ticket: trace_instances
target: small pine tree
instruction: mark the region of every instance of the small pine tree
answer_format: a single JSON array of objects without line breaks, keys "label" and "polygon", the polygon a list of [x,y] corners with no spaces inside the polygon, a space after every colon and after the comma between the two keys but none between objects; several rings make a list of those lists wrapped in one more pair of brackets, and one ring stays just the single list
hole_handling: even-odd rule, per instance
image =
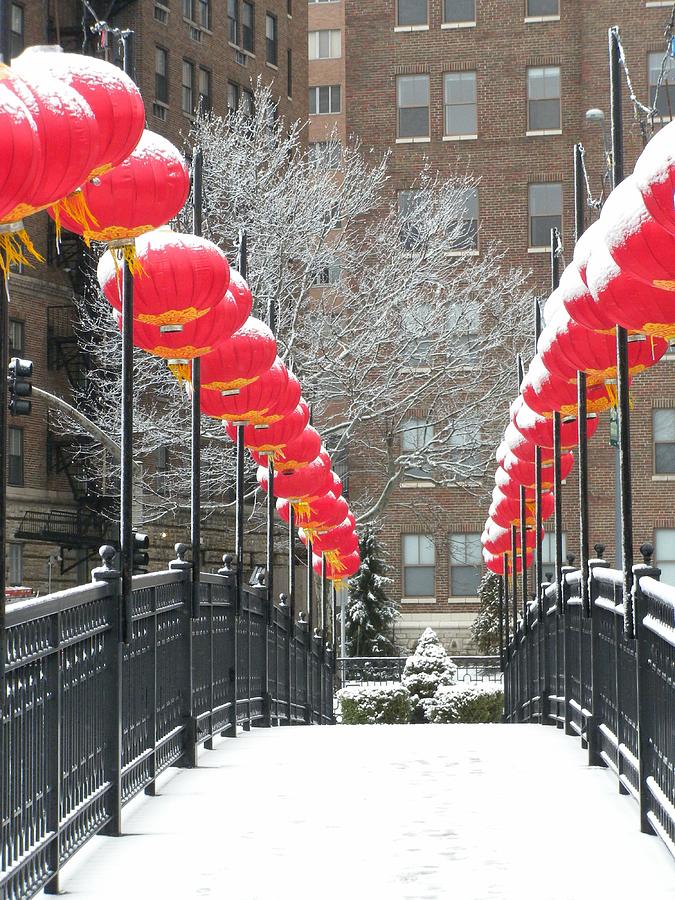
[{"label": "small pine tree", "polygon": [[425,708],[435,695],[438,688],[455,684],[457,668],[448,655],[432,628],[426,628],[419,640],[414,654],[407,659],[402,678],[402,683],[410,691],[413,708],[413,722],[423,722],[427,720]]},{"label": "small pine tree", "polygon": [[486,572],[482,578],[478,590],[478,595],[480,602],[480,610],[471,627],[472,637],[481,653],[487,655],[499,653],[500,584],[499,576],[491,572]]},{"label": "small pine tree", "polygon": [[396,649],[389,635],[393,624],[399,613],[394,603],[386,594],[385,587],[392,580],[385,575],[386,567],[372,529],[366,527],[360,542],[361,564],[358,573],[349,581],[349,593],[346,612],[346,632],[347,652],[349,656],[363,657],[392,655]]}]

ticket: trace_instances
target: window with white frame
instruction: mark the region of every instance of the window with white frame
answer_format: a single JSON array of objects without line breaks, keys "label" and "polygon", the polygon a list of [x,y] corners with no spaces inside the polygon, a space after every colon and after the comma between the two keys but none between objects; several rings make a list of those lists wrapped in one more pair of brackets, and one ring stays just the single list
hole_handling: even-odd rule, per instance
[{"label": "window with white frame", "polygon": [[471,597],[477,595],[480,578],[482,559],[482,549],[480,533],[452,533],[449,537],[450,593],[451,597]]},{"label": "window with white frame", "polygon": [[24,8],[22,5],[12,2],[10,10],[10,58],[15,58],[23,51],[25,43]]},{"label": "window with white frame", "polygon": [[199,82],[198,86],[199,90],[199,108],[201,112],[206,112],[210,111],[212,107],[211,76],[210,70],[199,66]]},{"label": "window with white frame", "polygon": [[402,311],[404,331],[406,339],[404,352],[407,366],[412,369],[423,369],[427,372],[430,362],[430,355],[434,342],[433,335],[435,331],[435,319],[433,307],[429,304],[416,298],[415,303]]},{"label": "window with white frame", "polygon": [[562,185],[558,183],[543,183],[539,184],[530,184],[528,188],[529,222],[529,244],[531,248],[550,248],[551,229],[555,228],[561,231],[562,225]]},{"label": "window with white frame", "polygon": [[481,475],[481,428],[480,423],[465,416],[460,416],[453,421],[448,443],[452,449],[452,465],[457,481],[473,480]]},{"label": "window with white frame", "polygon": [[477,354],[477,347],[479,335],[480,317],[479,303],[472,301],[462,303],[454,302],[448,303],[448,325],[453,337],[453,364],[468,366],[475,364]]},{"label": "window with white frame", "polygon": [[21,320],[9,318],[9,330],[8,334],[9,346],[9,357],[13,356],[22,357],[25,351],[25,323]]},{"label": "window with white frame", "polygon": [[8,427],[8,467],[7,480],[9,485],[16,486],[24,486],[24,451],[23,428],[13,427]]},{"label": "window with white frame", "polygon": [[190,115],[194,112],[195,102],[195,67],[193,63],[184,59],[182,62],[182,84],[181,105],[182,111],[186,114]]},{"label": "window with white frame", "polygon": [[239,0],[228,0],[227,5],[228,31],[228,38],[231,43],[238,45],[239,43]]},{"label": "window with white frame", "polygon": [[342,155],[342,149],[341,144],[337,141],[327,141],[309,142],[309,159],[312,164],[318,168],[338,169],[340,164]]},{"label": "window with white frame", "polygon": [[247,89],[242,89],[240,99],[242,110],[247,118],[253,118],[254,112],[254,95],[252,91]]},{"label": "window with white frame", "polygon": [[402,540],[403,574],[403,592],[405,598],[433,598],[435,594],[435,544],[433,535],[413,534],[404,534]]},{"label": "window with white frame", "polygon": [[560,66],[547,66],[545,67],[531,67],[527,69],[528,119],[527,128],[529,132],[559,131],[561,127],[560,78]]},{"label": "window with white frame", "polygon": [[339,282],[341,275],[341,267],[338,265],[323,266],[315,273],[313,283],[316,286],[330,286],[335,285]]},{"label": "window with white frame", "polygon": [[206,29],[210,29],[211,9],[210,0],[183,0],[183,16],[190,21],[195,23]]},{"label": "window with white frame", "polygon": [[[544,534],[542,542],[542,565],[543,575],[546,580],[551,580],[555,575],[555,569],[556,557],[555,550],[556,544],[554,532],[548,532]],[[562,564],[566,566],[566,555],[567,551],[566,534],[562,533],[561,537],[562,541]]]},{"label": "window with white frame", "polygon": [[526,0],[526,15],[528,18],[543,17],[559,17],[560,13],[560,7],[559,0]]},{"label": "window with white frame", "polygon": [[240,89],[239,85],[233,82],[228,82],[227,87],[227,105],[229,112],[233,113],[237,111],[239,105],[240,95]]},{"label": "window with white frame", "polygon": [[308,34],[308,48],[310,60],[334,58],[341,58],[341,31],[338,29],[331,29],[325,30],[310,31]]},{"label": "window with white frame", "polygon": [[654,560],[656,566],[661,569],[661,581],[671,586],[675,586],[675,529],[655,529],[654,536],[655,559]]},{"label": "window with white frame", "polygon": [[241,10],[241,48],[249,52],[253,52],[255,44],[254,13],[254,4],[243,0]]},{"label": "window with white frame", "polygon": [[654,475],[675,474],[675,409],[654,409],[652,413],[654,455]]},{"label": "window with white frame", "polygon": [[671,119],[675,114],[675,59],[669,55],[664,56],[662,51],[648,54],[649,94],[650,105],[656,108],[658,115],[666,119]]},{"label": "window with white frame", "polygon": [[318,114],[335,114],[340,113],[341,107],[341,85],[335,85],[313,86],[309,88],[309,113],[313,115]]},{"label": "window with white frame", "polygon": [[413,250],[420,245],[421,235],[418,216],[418,210],[421,200],[421,191],[417,188],[397,191],[398,212],[401,223],[399,231],[401,242],[406,250]]},{"label": "window with white frame", "polygon": [[428,24],[428,0],[397,0],[397,26],[403,27],[408,26],[419,26]]},{"label": "window with white frame", "polygon": [[267,13],[265,19],[266,51],[266,62],[271,65],[278,66],[278,35],[277,18],[273,14]]},{"label": "window with white frame", "polygon": [[[412,461],[416,459],[421,462],[425,450],[433,439],[434,430],[432,424],[423,419],[417,418],[412,418],[403,422],[401,429],[401,452],[410,456]],[[430,475],[429,468],[422,463],[421,465],[412,464],[406,468],[406,477],[417,479],[428,479]]]},{"label": "window with white frame", "polygon": [[477,134],[477,102],[476,71],[471,71],[444,73],[444,135],[448,137],[472,136]]},{"label": "window with white frame", "polygon": [[15,542],[8,543],[8,578],[10,586],[19,586],[23,585],[24,574],[23,569],[23,544]]},{"label": "window with white frame", "polygon": [[404,139],[425,138],[429,137],[429,75],[402,75],[397,78],[398,137]]},{"label": "window with white frame", "polygon": [[457,252],[474,252],[478,250],[478,189],[475,185],[466,189],[464,194],[462,216],[455,234],[451,243],[452,249]]},{"label": "window with white frame", "polygon": [[168,51],[164,48],[157,46],[155,48],[155,100],[168,105],[169,99],[168,60]]},{"label": "window with white frame", "polygon": [[443,24],[456,24],[475,23],[476,19],[476,0],[443,0]]}]

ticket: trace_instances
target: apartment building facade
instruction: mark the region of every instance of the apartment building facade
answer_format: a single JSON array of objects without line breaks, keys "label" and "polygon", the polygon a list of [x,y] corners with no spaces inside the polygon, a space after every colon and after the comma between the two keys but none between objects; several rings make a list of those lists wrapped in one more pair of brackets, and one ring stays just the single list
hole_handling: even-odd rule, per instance
[{"label": "apartment building facade", "polygon": [[[562,232],[566,262],[573,249],[572,144],[583,142],[592,193],[600,196],[606,171],[606,144],[609,119],[607,29],[619,25],[635,92],[647,104],[653,98],[663,62],[665,75],[657,105],[666,120],[675,97],[670,59],[665,57],[664,29],[670,20],[672,3],[637,0],[585,3],[573,0],[345,0],[309,0],[310,139],[318,152],[331,131],[391,156],[391,185],[402,211],[426,159],[443,174],[472,174],[479,184],[466,200],[467,231],[475,237],[471,252],[478,254],[492,241],[499,241],[506,252],[505,263],[531,272],[530,282],[544,298],[550,291],[549,234],[553,225]],[[470,626],[477,610],[476,588],[481,574],[480,537],[489,501],[462,487],[446,489],[422,483],[399,486],[387,508],[381,537],[393,579],[390,589],[402,612],[396,639],[409,647],[427,624],[435,627],[452,652],[471,651]],[[632,423],[635,488],[634,530],[636,548],[643,541],[653,542],[666,578],[675,575],[675,391],[672,385],[675,355],[671,355],[634,383]],[[606,558],[615,561],[615,449],[610,444],[610,419],[605,415],[591,447],[591,542],[604,544]],[[565,550],[577,555],[577,481],[573,473],[564,487]],[[626,171],[630,170],[642,146],[642,135],[625,91]],[[359,459],[349,459],[352,496],[368,488],[370,474]],[[548,533],[544,545],[545,570],[553,565],[553,540]],[[507,424],[507,407],[485,413]],[[518,391],[514,364],[512,396]]]},{"label": "apartment building facade", "polygon": [[[147,127],[161,133],[183,149],[196,111],[200,108],[222,115],[241,104],[251,104],[257,80],[270,85],[285,120],[307,119],[307,7],[304,0],[225,0],[115,0],[110,4],[84,4],[79,0],[5,0],[0,7],[0,54],[7,63],[27,46],[58,43],[67,51],[101,55],[121,65],[119,42],[111,38],[106,48],[89,28],[95,23],[92,9],[112,27],[134,30],[134,74],[146,104]],[[8,489],[8,586],[26,585],[36,591],[53,590],[88,580],[91,565],[98,565],[97,547],[116,536],[118,486],[97,478],[97,484],[85,481],[77,456],[78,440],[61,435],[44,400],[34,396],[31,416],[10,418]],[[52,226],[44,213],[30,218],[27,226],[46,262],[11,274],[10,354],[30,358],[34,364],[33,384],[67,399],[92,364],[79,349],[74,333],[73,296],[83,290],[83,246],[66,232],[57,251]],[[204,525],[202,553],[205,566],[217,567],[234,544],[229,516],[214,516]],[[156,569],[171,558],[175,541],[189,541],[189,522],[167,520],[152,530],[151,561]],[[264,539],[249,542],[249,564],[264,558]],[[161,474],[171,464],[160,455],[149,463]]]}]

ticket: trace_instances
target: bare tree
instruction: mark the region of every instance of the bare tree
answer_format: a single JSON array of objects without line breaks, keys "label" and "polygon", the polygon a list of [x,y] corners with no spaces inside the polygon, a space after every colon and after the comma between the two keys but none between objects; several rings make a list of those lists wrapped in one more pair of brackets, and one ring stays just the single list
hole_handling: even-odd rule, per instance
[{"label": "bare tree", "polygon": [[[476,184],[470,177],[443,177],[426,165],[410,189],[394,199],[388,178],[388,160],[358,146],[341,147],[335,140],[307,149],[302,124],[279,121],[269,90],[258,85],[253,115],[243,107],[225,119],[208,114],[196,119],[189,141],[204,150],[204,234],[232,252],[240,229],[248,234],[248,276],[255,299],[254,314],[277,320],[279,353],[300,377],[317,425],[332,449],[369,474],[372,487],[353,501],[361,521],[373,521],[382,515],[394,489],[405,479],[420,479],[482,491],[481,480],[496,436],[491,414],[514,394],[513,359],[529,329],[531,301],[523,273],[506,267],[498,245],[476,247],[477,234],[469,203]],[[151,464],[143,477],[147,518],[184,509],[188,483],[189,416],[186,394],[161,361],[136,354],[136,447],[148,462],[168,451],[171,474],[161,478]],[[120,341],[106,303],[93,292],[80,305],[80,341],[97,362],[79,399],[99,427],[111,434],[118,430]],[[232,454],[221,423],[205,420],[203,486],[207,513],[232,483]]]}]

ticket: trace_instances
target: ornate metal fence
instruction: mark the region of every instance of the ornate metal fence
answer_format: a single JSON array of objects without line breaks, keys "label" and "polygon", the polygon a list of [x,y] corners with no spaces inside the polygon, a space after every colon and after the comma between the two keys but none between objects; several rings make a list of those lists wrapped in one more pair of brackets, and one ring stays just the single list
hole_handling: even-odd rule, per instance
[{"label": "ornate metal fence", "polygon": [[[351,684],[358,685],[374,683],[400,682],[408,656],[398,657],[337,657],[337,672],[343,685]],[[452,660],[457,667],[457,681],[464,682],[500,681],[502,677],[499,656],[452,656]]]},{"label": "ornate metal fence", "polygon": [[624,630],[623,573],[609,568],[603,559],[589,561],[589,608],[586,614],[581,601],[581,573],[564,566],[561,598],[555,584],[543,586],[540,599],[530,603],[505,650],[505,717],[507,722],[538,722],[563,729],[566,734],[579,736],[590,765],[606,766],[615,774],[620,792],[631,795],[639,804],[641,831],[659,835],[675,857],[675,588],[659,583],[659,570],[649,566],[651,547],[644,545],[645,564],[635,566],[632,596],[636,629],[635,640],[627,639]]},{"label": "ornate metal fence", "polygon": [[141,790],[154,795],[156,777],[169,766],[195,766],[199,744],[209,749],[215,735],[236,737],[236,725],[332,724],[333,655],[321,639],[310,635],[306,622],[292,622],[288,606],[269,608],[265,588],[244,588],[239,611],[234,573],[201,575],[199,617],[192,617],[190,563],[179,563],[168,571],[134,577],[131,639],[127,645],[119,642],[121,610],[118,575],[104,565],[92,584],[11,606],[7,613],[6,692],[0,746],[0,899],[30,898],[44,886],[49,893],[57,892],[59,869],[93,834],[120,834],[122,806]]}]

